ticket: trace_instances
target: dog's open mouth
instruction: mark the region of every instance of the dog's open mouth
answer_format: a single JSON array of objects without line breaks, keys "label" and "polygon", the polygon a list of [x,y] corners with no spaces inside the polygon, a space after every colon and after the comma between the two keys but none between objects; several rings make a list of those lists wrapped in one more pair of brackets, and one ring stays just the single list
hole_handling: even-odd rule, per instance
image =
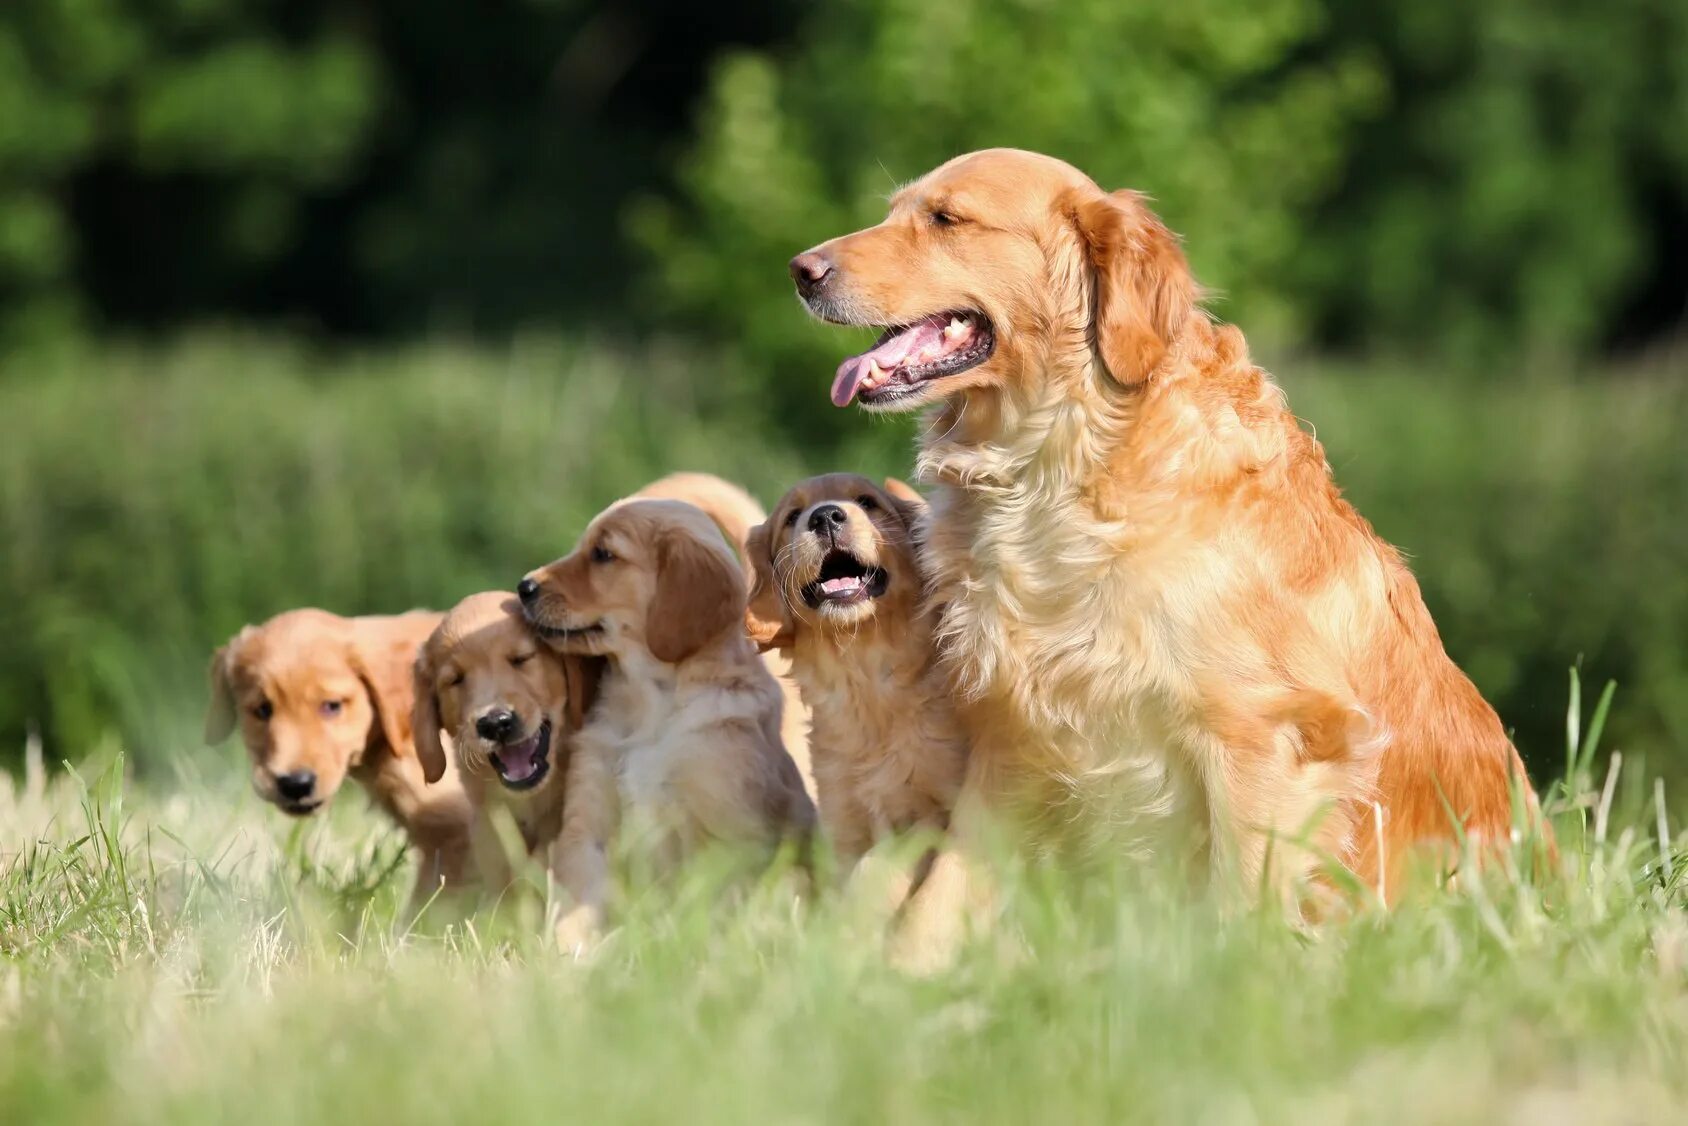
[{"label": "dog's open mouth", "polygon": [[502,745],[488,757],[504,785],[512,790],[526,790],[537,786],[549,771],[548,755],[551,729],[551,725],[548,719],[525,739],[520,742]]},{"label": "dog's open mouth", "polygon": [[851,604],[877,598],[884,594],[888,584],[888,575],[883,569],[866,565],[849,552],[835,548],[824,558],[818,576],[803,588],[802,597],[809,607],[818,608],[824,604],[840,605]]},{"label": "dog's open mouth", "polygon": [[977,312],[958,310],[931,315],[905,326],[890,326],[871,349],[840,363],[831,391],[832,403],[843,408],[859,396],[867,405],[882,405],[919,393],[922,384],[970,369],[988,360],[994,348],[995,335],[987,319]]},{"label": "dog's open mouth", "polygon": [[311,815],[325,803],[322,799],[311,799],[296,801],[289,801],[284,799],[277,802],[278,808],[288,815],[301,818]]}]

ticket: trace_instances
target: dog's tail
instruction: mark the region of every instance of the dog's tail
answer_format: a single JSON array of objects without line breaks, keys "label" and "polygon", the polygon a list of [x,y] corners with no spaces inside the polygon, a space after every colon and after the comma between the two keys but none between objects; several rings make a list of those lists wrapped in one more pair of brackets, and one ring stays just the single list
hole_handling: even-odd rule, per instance
[{"label": "dog's tail", "polygon": [[658,479],[640,490],[637,497],[683,501],[701,509],[712,518],[739,556],[743,559],[749,530],[766,519],[766,514],[758,502],[743,488],[712,474],[693,472],[677,472]]}]

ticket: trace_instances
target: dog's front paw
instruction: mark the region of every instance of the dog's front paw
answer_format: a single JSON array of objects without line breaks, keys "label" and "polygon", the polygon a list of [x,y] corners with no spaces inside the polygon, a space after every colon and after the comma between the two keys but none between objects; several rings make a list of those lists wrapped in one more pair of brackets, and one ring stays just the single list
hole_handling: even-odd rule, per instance
[{"label": "dog's front paw", "polygon": [[587,958],[602,938],[602,923],[598,910],[588,905],[577,905],[562,914],[555,924],[554,932],[559,950],[566,955],[578,961]]}]

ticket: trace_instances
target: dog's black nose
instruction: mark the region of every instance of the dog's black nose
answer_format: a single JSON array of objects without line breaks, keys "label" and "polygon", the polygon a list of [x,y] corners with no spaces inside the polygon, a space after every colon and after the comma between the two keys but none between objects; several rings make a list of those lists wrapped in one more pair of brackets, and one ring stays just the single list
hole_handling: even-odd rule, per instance
[{"label": "dog's black nose", "polygon": [[540,591],[540,584],[531,577],[525,577],[517,585],[516,592],[520,600],[525,604],[530,604],[538,595]]},{"label": "dog's black nose", "polygon": [[839,528],[847,523],[848,517],[844,509],[836,504],[824,504],[815,508],[811,513],[808,520],[808,528],[816,533],[827,532]]},{"label": "dog's black nose", "polygon": [[812,252],[807,252],[792,259],[789,266],[790,273],[800,293],[806,297],[811,296],[822,288],[834,272],[834,265],[822,255]]},{"label": "dog's black nose", "polygon": [[475,722],[476,731],[483,739],[494,742],[504,742],[516,730],[517,717],[508,709],[496,708],[479,717]]},{"label": "dog's black nose", "polygon": [[300,801],[312,796],[316,780],[314,771],[303,769],[275,776],[276,788],[281,797],[290,801]]}]

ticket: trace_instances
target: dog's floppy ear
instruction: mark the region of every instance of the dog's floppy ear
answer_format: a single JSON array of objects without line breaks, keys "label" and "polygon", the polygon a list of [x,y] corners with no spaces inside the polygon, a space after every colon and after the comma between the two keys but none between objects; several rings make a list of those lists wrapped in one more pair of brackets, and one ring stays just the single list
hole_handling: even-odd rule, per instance
[{"label": "dog's floppy ear", "polygon": [[605,663],[604,658],[562,653],[559,657],[562,663],[567,694],[565,717],[567,728],[571,731],[578,731],[584,726],[587,716],[596,700],[598,688]]},{"label": "dog's floppy ear", "polygon": [[745,563],[750,572],[750,586],[745,621],[747,633],[762,651],[789,646],[793,642],[794,624],[785,599],[773,571],[771,542],[772,531],[769,523],[765,522],[749,530],[746,543]]},{"label": "dog's floppy ear", "polygon": [[746,603],[745,578],[725,541],[717,536],[719,547],[680,527],[663,530],[657,544],[657,568],[656,591],[647,612],[646,642],[653,656],[666,663],[677,663],[695,654],[712,638],[742,621]]},{"label": "dog's floppy ear", "polygon": [[215,650],[209,664],[210,697],[204,724],[204,739],[207,745],[216,745],[225,740],[235,729],[237,714],[230,674],[230,651],[238,642],[238,636]]},{"label": "dog's floppy ear", "polygon": [[417,653],[411,671],[413,699],[410,720],[415,751],[428,783],[439,782],[446,770],[446,756],[441,738],[442,728],[435,685],[436,672],[426,643]]},{"label": "dog's floppy ear", "polygon": [[912,487],[899,479],[886,477],[883,484],[883,489],[905,526],[912,535],[923,525],[929,509],[927,500]]},{"label": "dog's floppy ear", "polygon": [[381,636],[368,622],[353,620],[349,624],[351,630],[348,661],[365,686],[376,714],[380,734],[393,753],[404,756],[412,746],[413,670],[416,652],[409,642]]},{"label": "dog's floppy ear", "polygon": [[1146,206],[1141,195],[1131,191],[1104,193],[1087,189],[1073,197],[1070,208],[1095,279],[1093,326],[1096,349],[1113,380],[1127,386],[1146,380],[1163,359],[1195,310],[1198,292],[1179,241]]}]

